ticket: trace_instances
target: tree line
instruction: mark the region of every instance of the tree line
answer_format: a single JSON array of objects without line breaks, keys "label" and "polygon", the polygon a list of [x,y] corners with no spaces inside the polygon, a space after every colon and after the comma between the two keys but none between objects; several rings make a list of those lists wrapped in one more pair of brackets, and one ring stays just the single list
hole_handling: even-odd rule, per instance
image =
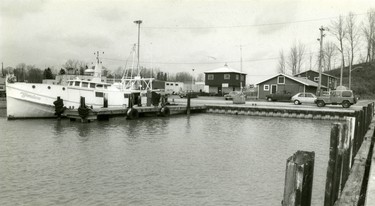
[{"label": "tree line", "polygon": [[[321,63],[322,71],[328,71],[339,67],[343,68],[348,66],[350,72],[352,69],[352,65],[358,63],[371,63],[375,62],[375,10],[371,8],[362,19],[359,19],[360,16],[350,12],[346,16],[341,15],[331,21],[330,25],[323,27],[324,33],[323,39],[318,39],[319,41],[323,41]],[[294,75],[299,73],[303,70],[313,70],[319,67],[320,52],[312,52],[306,45],[301,42],[295,42],[288,51],[281,49],[279,52],[279,58],[277,68],[279,72]],[[365,48],[365,51],[361,51],[361,48]]]},{"label": "tree line", "polygon": [[[3,75],[12,74],[16,77],[17,81],[21,82],[38,83],[42,83],[43,79],[55,79],[56,75],[84,75],[86,69],[90,68],[94,69],[94,66],[88,66],[88,63],[79,60],[69,59],[64,63],[60,69],[56,69],[47,67],[43,70],[33,65],[26,65],[25,63],[21,63],[14,67],[7,67],[2,70]],[[165,72],[156,67],[156,69],[143,67],[141,65],[139,72],[140,76],[144,78],[154,78],[158,80],[165,81],[187,82],[196,81],[204,81],[204,74],[198,74],[196,78],[190,72],[183,72],[171,73]],[[103,66],[102,75],[108,78],[122,79],[122,77],[138,75],[138,71],[134,71],[131,69],[126,69],[123,67],[119,67],[115,70],[111,70]]]}]

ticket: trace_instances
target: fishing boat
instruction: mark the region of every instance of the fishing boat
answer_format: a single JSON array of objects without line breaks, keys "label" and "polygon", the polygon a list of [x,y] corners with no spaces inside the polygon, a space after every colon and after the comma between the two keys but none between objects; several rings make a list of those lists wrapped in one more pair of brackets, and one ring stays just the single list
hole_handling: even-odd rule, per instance
[{"label": "fishing boat", "polygon": [[[152,84],[153,78],[141,78],[139,73],[133,76],[134,63],[128,74],[124,74],[120,83],[109,84],[101,81],[101,76],[102,64],[99,57],[99,52],[97,52],[97,59],[92,80],[83,80],[78,78],[68,81],[67,85],[43,84],[39,84],[19,82],[12,81],[12,78],[8,77],[6,82],[7,98],[7,115],[8,119],[23,118],[47,118],[56,116],[56,101],[59,100],[61,106],[68,108],[79,108],[81,97],[85,97],[85,103],[89,108],[116,107],[121,107],[126,108],[134,104],[141,105],[145,105],[147,101],[146,95],[147,91],[152,91]],[[134,47],[132,52],[135,52]]]}]

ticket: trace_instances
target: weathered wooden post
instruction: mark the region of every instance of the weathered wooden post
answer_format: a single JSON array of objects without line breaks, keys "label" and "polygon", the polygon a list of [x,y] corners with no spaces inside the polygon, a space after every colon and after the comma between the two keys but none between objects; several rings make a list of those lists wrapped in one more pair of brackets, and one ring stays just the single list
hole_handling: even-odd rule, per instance
[{"label": "weathered wooden post", "polygon": [[328,165],[326,179],[326,184],[324,202],[324,206],[333,206],[336,199],[337,199],[338,195],[338,188],[339,184],[336,182],[341,179],[340,178],[340,172],[337,170],[342,168],[337,166],[340,162],[341,161],[337,161],[338,146],[340,133],[340,127],[343,126],[339,123],[333,123],[331,127],[330,144],[329,160]]},{"label": "weathered wooden post", "polygon": [[81,96],[80,99],[80,107],[85,107],[86,106],[85,103],[85,97]]},{"label": "weathered wooden post", "polygon": [[191,96],[189,91],[187,94],[187,110],[186,112],[189,116],[190,112],[190,100]]},{"label": "weathered wooden post", "polygon": [[311,199],[313,180],[314,164],[315,156],[315,152],[298,151],[287,159],[286,168],[285,178],[284,193],[283,197],[282,206],[311,206]]},{"label": "weathered wooden post", "polygon": [[346,119],[346,123],[348,127],[348,132],[347,130],[348,135],[349,145],[349,157],[350,161],[349,163],[349,167],[350,169],[354,161],[354,156],[355,147],[354,149],[355,139],[355,134],[356,118],[354,117],[347,117]]},{"label": "weathered wooden post", "polygon": [[108,108],[108,94],[104,94],[103,101],[103,106],[104,108]]},{"label": "weathered wooden post", "polygon": [[341,156],[342,162],[341,170],[341,175],[340,194],[343,189],[348,178],[350,170],[351,163],[350,152],[350,144],[349,127],[348,122],[346,122],[342,124],[342,129],[338,151],[339,156]]},{"label": "weathered wooden post", "polygon": [[152,95],[151,94],[151,90],[147,90],[147,101],[146,105],[149,106],[151,106],[151,101]]},{"label": "weathered wooden post", "polygon": [[360,134],[360,141],[359,145],[361,145],[363,141],[363,138],[366,132],[365,129],[366,128],[365,115],[363,108],[360,112],[361,114]]}]

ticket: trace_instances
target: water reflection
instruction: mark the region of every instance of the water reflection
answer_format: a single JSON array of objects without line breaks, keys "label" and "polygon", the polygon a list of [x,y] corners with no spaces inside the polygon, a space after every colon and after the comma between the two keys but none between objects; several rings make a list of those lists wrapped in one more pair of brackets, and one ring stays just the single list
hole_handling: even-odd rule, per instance
[{"label": "water reflection", "polygon": [[56,120],[54,124],[54,130],[55,134],[54,136],[56,137],[61,135],[63,131],[64,127],[62,125],[61,120]]},{"label": "water reflection", "polygon": [[91,127],[90,127],[91,125],[87,123],[78,123],[77,125],[78,135],[77,137],[79,141],[84,142],[85,142],[89,139]]}]

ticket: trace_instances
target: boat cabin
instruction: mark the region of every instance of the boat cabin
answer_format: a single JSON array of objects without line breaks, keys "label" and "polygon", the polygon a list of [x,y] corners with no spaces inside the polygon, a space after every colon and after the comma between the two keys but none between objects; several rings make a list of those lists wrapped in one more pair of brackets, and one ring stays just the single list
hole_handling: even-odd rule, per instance
[{"label": "boat cabin", "polygon": [[100,84],[98,81],[98,83],[82,80],[69,80],[68,82],[68,86],[73,87],[88,88],[95,89],[106,89],[111,86],[110,85],[109,83],[105,83],[101,82]]}]

